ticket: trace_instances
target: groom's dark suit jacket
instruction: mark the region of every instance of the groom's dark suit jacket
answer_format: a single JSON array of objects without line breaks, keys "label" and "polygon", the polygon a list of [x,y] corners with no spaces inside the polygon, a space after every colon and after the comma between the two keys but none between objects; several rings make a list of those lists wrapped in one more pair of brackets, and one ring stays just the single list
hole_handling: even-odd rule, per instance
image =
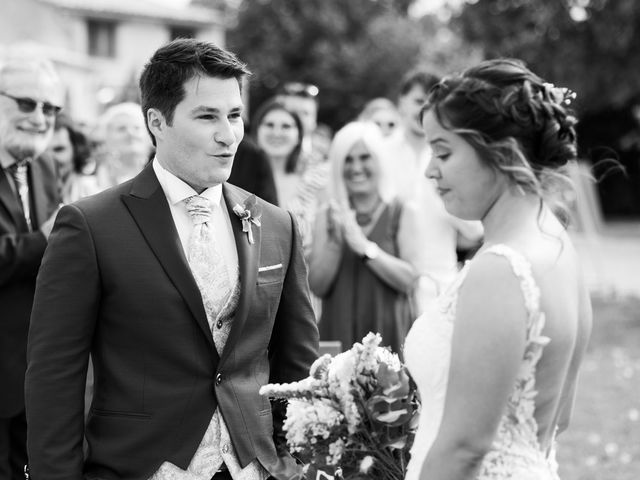
[{"label": "groom's dark suit jacket", "polygon": [[[129,182],[61,209],[39,273],[29,336],[26,390],[30,468],[34,480],[80,480],[84,474],[87,478],[143,480],[149,477],[165,460],[186,469],[218,405],[225,420],[242,466],[256,458],[275,478],[292,479],[299,470],[285,449],[281,428],[281,412],[257,392],[267,382],[288,382],[302,379],[317,356],[318,334],[308,294],[306,270],[296,226],[290,214],[261,200],[262,227],[253,226],[255,243],[251,245],[239,219],[230,209],[250,196],[246,191],[225,183],[222,192],[229,210],[238,253],[241,278],[241,298],[223,354],[217,355],[198,288],[188,266],[164,193],[150,164],[140,175]],[[83,467],[82,445],[85,374],[90,350],[95,371],[95,393],[86,428],[89,451]]]}]

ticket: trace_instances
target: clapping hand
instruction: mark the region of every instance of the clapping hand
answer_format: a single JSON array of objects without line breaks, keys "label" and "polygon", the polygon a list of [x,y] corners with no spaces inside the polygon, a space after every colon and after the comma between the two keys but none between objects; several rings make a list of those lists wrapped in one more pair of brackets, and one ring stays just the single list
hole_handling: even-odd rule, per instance
[{"label": "clapping hand", "polygon": [[328,237],[336,243],[341,243],[343,235],[343,212],[339,205],[335,201],[331,200],[328,205],[326,215],[326,229]]},{"label": "clapping hand", "polygon": [[364,256],[365,250],[369,241],[356,221],[355,211],[349,210],[344,212],[342,217],[344,236],[346,242],[350,249],[359,256]]}]

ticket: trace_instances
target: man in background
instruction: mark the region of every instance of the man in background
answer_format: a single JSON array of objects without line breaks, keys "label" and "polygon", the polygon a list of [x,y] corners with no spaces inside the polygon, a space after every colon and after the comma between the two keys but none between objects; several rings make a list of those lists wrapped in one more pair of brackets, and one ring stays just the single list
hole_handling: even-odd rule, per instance
[{"label": "man in background", "polygon": [[416,292],[416,303],[419,314],[425,310],[430,302],[453,280],[457,271],[457,247],[471,248],[480,241],[482,234],[480,222],[466,222],[452,216],[446,211],[433,183],[425,177],[425,172],[431,158],[432,152],[421,124],[420,113],[432,87],[439,82],[439,77],[423,69],[416,69],[407,73],[401,81],[397,104],[402,124],[387,140],[388,155],[386,157],[390,164],[386,170],[391,173],[391,183],[396,194],[405,201],[415,202],[422,214],[425,224],[426,236],[425,247],[428,251],[424,265],[419,267],[421,277]]},{"label": "man in background", "polygon": [[62,104],[62,86],[52,65],[45,61],[12,59],[0,66],[0,196],[0,392],[0,479],[24,479],[23,467],[27,462],[24,387],[27,336],[37,274],[53,224],[59,203],[57,184],[53,162],[42,155],[52,138],[55,118]]}]

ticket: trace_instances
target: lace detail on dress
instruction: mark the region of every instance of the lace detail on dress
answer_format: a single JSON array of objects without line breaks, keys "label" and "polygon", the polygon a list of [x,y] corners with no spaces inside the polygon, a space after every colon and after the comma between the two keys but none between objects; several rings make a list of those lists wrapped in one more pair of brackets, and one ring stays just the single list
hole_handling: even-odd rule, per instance
[{"label": "lace detail on dress", "polygon": [[538,427],[534,416],[537,391],[535,385],[536,366],[542,354],[544,346],[551,340],[542,334],[545,323],[545,315],[540,309],[540,291],[534,279],[531,266],[524,256],[505,245],[497,245],[487,249],[484,253],[491,253],[503,256],[508,260],[515,275],[519,279],[527,313],[526,338],[526,345],[521,366],[513,389],[507,403],[506,411],[501,420],[491,449],[485,457],[477,479],[557,479],[557,466],[552,455],[547,455],[542,451],[537,439]]},{"label": "lace detail on dress", "polygon": [[[553,446],[548,454],[542,451],[537,438],[538,428],[534,417],[536,392],[535,381],[536,366],[549,339],[542,334],[545,321],[544,313],[540,311],[540,292],[532,274],[531,266],[524,256],[504,245],[495,245],[484,252],[503,256],[508,260],[515,275],[519,280],[527,313],[526,330],[526,346],[519,372],[491,448],[483,461],[476,480],[559,480]],[[405,342],[405,360],[410,372],[416,383],[421,396],[423,414],[420,418],[405,480],[417,480],[423,463],[439,430],[444,407],[450,363],[452,333],[455,320],[459,289],[464,282],[472,261],[466,263],[452,284],[423,315],[414,322]]]}]

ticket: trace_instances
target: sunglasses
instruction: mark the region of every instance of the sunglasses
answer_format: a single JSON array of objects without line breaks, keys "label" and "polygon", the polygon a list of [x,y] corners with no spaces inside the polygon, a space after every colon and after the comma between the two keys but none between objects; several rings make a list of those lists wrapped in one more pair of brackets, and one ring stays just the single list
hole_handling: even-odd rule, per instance
[{"label": "sunglasses", "polygon": [[52,117],[58,114],[62,109],[62,107],[46,102],[37,101],[31,98],[25,97],[16,97],[0,91],[0,95],[7,97],[15,101],[21,113],[33,113],[37,107],[40,106],[44,115],[48,117]]},{"label": "sunglasses", "polygon": [[282,93],[289,95],[299,96],[311,98],[318,96],[319,92],[318,87],[312,84],[308,84],[299,82],[288,82],[283,85],[282,89]]}]

